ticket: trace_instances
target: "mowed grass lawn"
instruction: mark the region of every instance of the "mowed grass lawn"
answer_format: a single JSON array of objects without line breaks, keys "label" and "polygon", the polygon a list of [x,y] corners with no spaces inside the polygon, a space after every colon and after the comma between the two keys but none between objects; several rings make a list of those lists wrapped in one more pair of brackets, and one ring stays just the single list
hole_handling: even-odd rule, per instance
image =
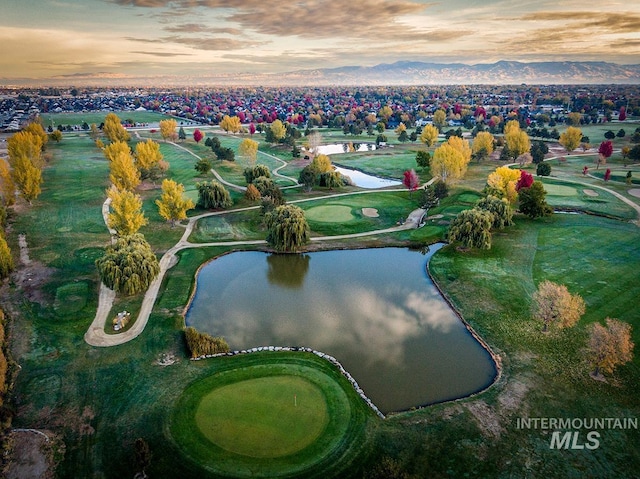
[{"label": "mowed grass lawn", "polygon": [[[46,128],[52,124],[54,128],[59,125],[68,126],[81,125],[86,122],[90,126],[93,122],[98,126],[103,123],[106,116],[109,112],[71,112],[67,113],[41,113],[42,125]],[[122,121],[129,120],[138,123],[157,123],[164,119],[171,118],[163,114],[150,111],[116,111],[115,113]]]},{"label": "mowed grass lawn", "polygon": [[[604,322],[605,317],[614,317],[633,325],[633,342],[640,344],[640,310],[635,306],[640,291],[638,228],[635,224],[586,215],[556,215],[547,219],[533,221],[522,217],[516,218],[516,225],[495,236],[491,251],[460,252],[451,247],[445,248],[432,258],[429,268],[436,280],[470,323],[503,356],[505,372],[503,380],[477,401],[470,401],[471,424],[464,425],[468,418],[461,410],[450,419],[451,430],[443,438],[437,434],[442,423],[425,414],[431,424],[422,429],[422,441],[441,439],[449,442],[455,437],[464,437],[469,445],[456,448],[446,463],[460,473],[470,469],[482,476],[579,477],[587,471],[590,477],[633,477],[640,468],[640,453],[631,445],[640,442],[640,430],[601,430],[601,446],[596,450],[586,453],[550,450],[550,433],[542,430],[520,430],[515,424],[518,417],[560,417],[565,418],[640,417],[640,356],[637,351],[632,362],[620,368],[605,382],[595,381],[588,376],[591,369],[585,351],[589,327],[594,322]],[[531,296],[539,283],[545,279],[565,284],[570,292],[580,294],[586,302],[586,313],[576,327],[543,335],[540,323],[531,320]],[[408,471],[424,463],[434,464],[438,448],[427,446],[424,452],[406,460]],[[479,414],[480,401],[491,408],[492,414],[485,418],[493,424],[492,432],[488,432]],[[482,451],[472,444],[486,435],[492,436],[490,449],[498,452]],[[391,449],[396,442],[390,434],[381,441],[385,450]],[[482,456],[487,463],[482,466],[472,464]],[[438,417],[448,408],[443,407],[441,411],[434,407],[433,414]]]},{"label": "mowed grass lawn", "polygon": [[[352,447],[361,448],[364,444],[357,445],[344,442],[359,436],[362,440],[368,418],[372,418],[372,412],[365,410],[350,384],[327,364],[318,369],[318,362],[309,354],[275,353],[259,353],[262,362],[251,361],[245,368],[225,368],[220,372],[192,383],[180,397],[173,411],[171,422],[171,436],[184,454],[193,459],[210,471],[235,477],[321,477],[329,471],[342,466],[331,461]],[[246,358],[237,357],[209,361],[232,362],[240,358],[244,364]]]}]

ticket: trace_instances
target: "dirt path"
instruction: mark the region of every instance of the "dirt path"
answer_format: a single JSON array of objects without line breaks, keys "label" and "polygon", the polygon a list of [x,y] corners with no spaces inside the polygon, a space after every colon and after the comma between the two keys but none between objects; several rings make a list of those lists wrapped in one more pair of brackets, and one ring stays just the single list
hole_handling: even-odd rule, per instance
[{"label": "dirt path", "polygon": [[[113,334],[107,334],[105,330],[115,298],[115,292],[101,284],[96,314],[90,326],[84,336],[85,341],[92,346],[105,347],[123,344],[135,338],[142,333],[147,323],[158,295],[159,290],[167,270],[177,263],[176,253],[182,249],[215,246],[263,245],[268,243],[264,240],[230,241],[192,244],[188,240],[197,221],[205,217],[250,210],[260,208],[258,206],[206,213],[189,218],[184,232],[180,240],[162,256],[159,262],[160,268],[159,274],[149,287],[144,296],[138,316],[131,328],[121,333]],[[312,238],[313,242],[336,240],[370,236],[395,232],[419,227],[426,212],[423,208],[412,212],[403,224],[389,228],[360,233]],[[360,194],[381,192],[378,190],[368,190],[290,201],[291,204],[309,201],[315,201],[330,198]],[[108,223],[108,217],[110,200],[108,198],[103,204],[102,213],[106,226]],[[232,184],[222,179],[216,171],[212,170],[215,176],[223,183],[230,187],[246,191],[246,187]],[[196,154],[178,144],[170,142],[174,146],[187,152],[196,158],[201,159]],[[268,156],[283,162],[281,168],[287,164],[276,157],[263,153]],[[405,191],[396,188],[382,191]],[[279,176],[294,181],[293,179],[273,172]],[[433,179],[424,185],[432,183]],[[114,231],[110,229],[112,236]]]}]

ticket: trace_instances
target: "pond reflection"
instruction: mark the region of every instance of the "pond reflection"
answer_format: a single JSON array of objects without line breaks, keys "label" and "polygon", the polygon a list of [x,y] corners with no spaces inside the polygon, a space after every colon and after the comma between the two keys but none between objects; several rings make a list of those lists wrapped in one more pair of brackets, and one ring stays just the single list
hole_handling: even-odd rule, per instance
[{"label": "pond reflection", "polygon": [[439,294],[426,273],[426,262],[442,245],[434,245],[426,254],[399,248],[388,248],[321,252],[304,255],[270,255],[258,252],[239,252],[220,257],[202,268],[198,277],[196,294],[186,316],[187,324],[212,334],[224,336],[233,350],[262,346],[307,346],[335,356],[358,382],[368,396],[383,412],[396,411],[463,396],[481,389],[491,382],[496,374],[495,367],[488,353],[469,333]]}]

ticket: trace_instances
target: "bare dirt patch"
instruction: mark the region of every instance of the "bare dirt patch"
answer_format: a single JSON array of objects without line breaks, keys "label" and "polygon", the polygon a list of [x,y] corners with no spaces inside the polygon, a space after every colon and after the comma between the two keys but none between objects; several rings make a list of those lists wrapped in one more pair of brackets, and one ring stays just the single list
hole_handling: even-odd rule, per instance
[{"label": "bare dirt patch", "polygon": [[480,400],[466,404],[467,409],[470,411],[477,423],[483,435],[494,438],[499,438],[503,430],[500,418],[496,413],[493,408],[489,407],[484,401]]},{"label": "bare dirt patch", "polygon": [[379,217],[378,210],[374,208],[362,208],[362,214],[368,217]]},{"label": "bare dirt patch", "polygon": [[596,197],[600,195],[595,191],[591,189],[584,189],[583,191],[585,195],[593,197]]},{"label": "bare dirt patch", "polygon": [[26,236],[24,235],[19,235],[20,260],[21,266],[16,271],[13,276],[16,283],[23,291],[24,295],[30,300],[44,305],[45,299],[44,295],[40,289],[48,280],[55,270],[48,267],[37,261],[30,259]]},{"label": "bare dirt patch", "polygon": [[49,479],[54,477],[53,451],[56,443],[53,439],[53,434],[47,431],[25,430],[16,430],[11,433],[11,439],[12,447],[8,454],[8,465],[4,476],[8,479]]}]

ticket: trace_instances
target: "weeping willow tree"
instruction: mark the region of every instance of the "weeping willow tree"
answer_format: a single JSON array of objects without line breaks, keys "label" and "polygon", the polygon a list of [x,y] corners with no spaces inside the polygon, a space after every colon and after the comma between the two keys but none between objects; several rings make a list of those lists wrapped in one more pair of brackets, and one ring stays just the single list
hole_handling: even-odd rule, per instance
[{"label": "weeping willow tree", "polygon": [[493,214],[493,219],[492,228],[497,229],[501,229],[507,226],[513,225],[513,211],[507,199],[489,195],[487,197],[482,199],[476,204],[476,208],[487,211]]},{"label": "weeping willow tree", "polygon": [[107,247],[104,255],[96,261],[96,266],[103,283],[112,290],[125,295],[133,295],[146,290],[159,273],[160,269],[158,260],[156,256],[142,234],[136,234],[120,237],[115,244]]},{"label": "weeping willow tree", "polygon": [[468,248],[491,249],[491,228],[493,221],[493,214],[485,210],[474,208],[474,209],[461,211],[451,223],[448,232],[448,238],[450,242],[460,242],[464,246]]},{"label": "weeping willow tree", "polygon": [[303,210],[296,206],[292,205],[281,205],[265,215],[265,220],[268,230],[267,242],[277,251],[288,252],[294,252],[298,251],[300,247],[309,241],[309,228]]},{"label": "weeping willow tree", "polygon": [[196,187],[198,191],[198,205],[205,209],[220,208],[226,208],[232,206],[233,202],[228,191],[224,187],[222,184],[215,180],[210,181],[212,182],[207,182],[197,183]]}]

